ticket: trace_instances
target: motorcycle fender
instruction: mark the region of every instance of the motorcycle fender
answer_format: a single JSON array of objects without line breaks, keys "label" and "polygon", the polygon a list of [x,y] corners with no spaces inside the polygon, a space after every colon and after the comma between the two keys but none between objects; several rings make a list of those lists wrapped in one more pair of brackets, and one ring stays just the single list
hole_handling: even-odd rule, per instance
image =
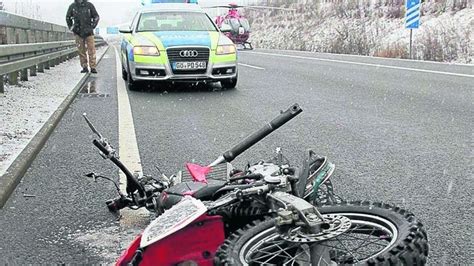
[{"label": "motorcycle fender", "polygon": [[147,247],[144,253],[144,257],[141,265],[147,266],[148,265],[174,265],[186,262],[193,262],[203,266],[212,266],[215,254],[218,248],[225,240],[224,231],[224,225],[221,216],[211,216],[203,215],[198,220],[172,235]]},{"label": "motorcycle fender", "polygon": [[[195,263],[201,266],[212,266],[216,252],[219,247],[225,240],[224,229],[224,225],[221,216],[208,216],[205,214],[181,230],[147,247],[144,251],[142,260],[139,266],[145,266],[158,265],[167,266],[178,265],[182,263]],[[116,265],[126,265],[132,259],[135,252],[139,247],[140,241],[138,237],[124,253]]]},{"label": "motorcycle fender", "polygon": [[141,240],[141,235],[142,237],[141,233],[140,235],[136,237],[130,245],[122,254],[117,261],[115,265],[118,266],[124,266],[128,264],[133,258],[137,249],[139,248]]}]

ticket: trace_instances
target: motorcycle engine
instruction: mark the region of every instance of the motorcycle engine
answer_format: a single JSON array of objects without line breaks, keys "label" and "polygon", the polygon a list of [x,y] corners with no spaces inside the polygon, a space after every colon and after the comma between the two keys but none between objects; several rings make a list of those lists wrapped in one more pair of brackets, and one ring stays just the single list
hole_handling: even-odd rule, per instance
[{"label": "motorcycle engine", "polygon": [[249,168],[249,172],[250,172],[254,174],[260,174],[265,177],[268,176],[277,176],[281,174],[281,167],[275,164],[271,163],[261,163],[254,165]]},{"label": "motorcycle engine", "polygon": [[280,188],[285,191],[290,191],[291,189],[288,179],[288,175],[286,173],[285,169],[288,169],[290,166],[286,165],[281,166],[276,164],[270,163],[266,163],[262,162],[257,164],[250,167],[247,171],[253,174],[260,174],[264,177],[263,179],[267,184],[276,185]]}]

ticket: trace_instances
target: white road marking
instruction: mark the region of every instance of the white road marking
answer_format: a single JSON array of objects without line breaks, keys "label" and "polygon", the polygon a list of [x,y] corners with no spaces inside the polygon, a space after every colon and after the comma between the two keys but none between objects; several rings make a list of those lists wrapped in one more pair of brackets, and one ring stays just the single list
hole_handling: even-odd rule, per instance
[{"label": "white road marking", "polygon": [[238,64],[245,67],[247,67],[260,70],[265,70],[265,68],[260,67],[246,64],[240,63]]},{"label": "white road marking", "polygon": [[474,75],[458,73],[430,70],[405,67],[392,66],[377,64],[348,61],[343,60],[329,59],[310,57],[291,55],[282,54],[278,54],[262,52],[246,52],[250,54],[270,55],[268,56],[285,57],[290,58],[303,59],[319,61],[339,63],[358,65],[369,66],[380,68],[394,69],[399,70],[405,70],[418,72],[447,75],[454,76],[474,78]]},{"label": "white road marking", "polygon": [[[413,59],[392,58],[386,57],[381,57],[361,55],[351,54],[337,54],[326,52],[305,51],[299,50],[286,49],[283,51],[285,51],[302,54],[317,55],[325,55],[332,56],[336,55],[340,57],[356,58],[373,59],[385,61],[408,62],[412,62],[426,64],[445,65],[454,66],[469,67],[473,67],[473,65],[472,64],[464,63],[451,63],[432,61],[425,61]],[[244,51],[244,53],[250,53],[253,51]]]},{"label": "white road marking", "polygon": [[454,181],[452,177],[448,185],[447,192],[447,196],[451,196],[450,195],[453,187]]},{"label": "white road marking", "polygon": [[[121,70],[121,63],[117,49],[114,46],[116,57],[117,79],[118,116],[119,128],[119,151],[120,159],[125,166],[129,169],[131,173],[142,173],[142,167],[135,131],[132,112],[128,95],[127,89],[124,82],[121,78],[122,75]],[[132,226],[137,224],[144,219],[148,219],[149,215],[148,211],[143,209],[137,210],[122,209],[121,212],[122,217],[120,221],[122,226]],[[126,176],[120,170],[120,188],[123,193],[126,194]]]}]

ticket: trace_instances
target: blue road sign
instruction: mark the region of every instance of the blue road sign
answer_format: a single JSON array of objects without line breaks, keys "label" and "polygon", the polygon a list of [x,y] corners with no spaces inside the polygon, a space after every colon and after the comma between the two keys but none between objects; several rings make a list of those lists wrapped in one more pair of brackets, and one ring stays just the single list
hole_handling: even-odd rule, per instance
[{"label": "blue road sign", "polygon": [[405,23],[405,27],[408,29],[415,29],[419,28],[420,20],[420,14],[421,0],[406,0],[406,10]]}]

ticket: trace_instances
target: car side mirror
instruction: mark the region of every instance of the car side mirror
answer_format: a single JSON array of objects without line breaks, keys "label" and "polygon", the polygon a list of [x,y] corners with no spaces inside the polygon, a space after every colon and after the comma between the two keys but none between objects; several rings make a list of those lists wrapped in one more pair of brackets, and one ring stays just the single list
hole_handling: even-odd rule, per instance
[{"label": "car side mirror", "polygon": [[230,32],[232,31],[232,27],[230,25],[223,23],[225,24],[222,24],[220,28],[221,32],[225,33]]},{"label": "car side mirror", "polygon": [[120,27],[119,32],[124,34],[128,34],[132,33],[132,29],[131,31],[130,27],[123,27],[125,28],[121,28]]}]

